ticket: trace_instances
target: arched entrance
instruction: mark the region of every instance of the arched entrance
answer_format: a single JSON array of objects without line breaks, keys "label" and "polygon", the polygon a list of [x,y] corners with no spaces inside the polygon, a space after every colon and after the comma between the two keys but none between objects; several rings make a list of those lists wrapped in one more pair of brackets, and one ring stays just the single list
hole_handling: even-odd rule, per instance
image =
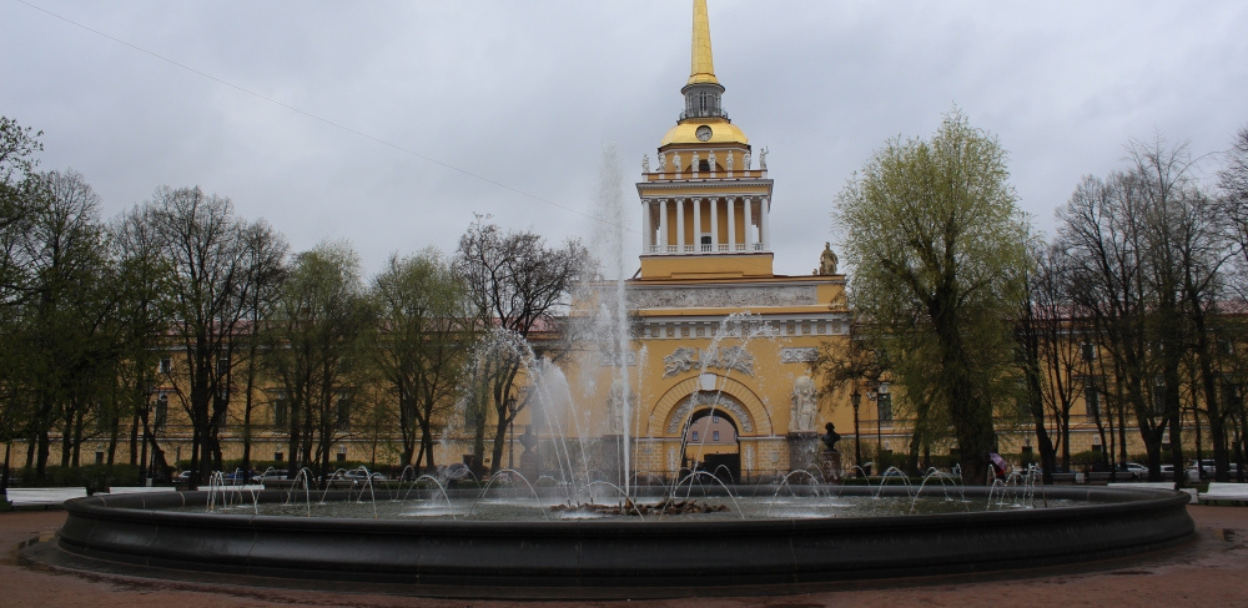
[{"label": "arched entrance", "polygon": [[672,422],[679,424],[682,449],[681,460],[681,469],[707,471],[728,485],[741,481],[741,422],[736,419],[734,412],[745,412],[740,403],[728,395],[703,392],[693,392],[675,410]]}]

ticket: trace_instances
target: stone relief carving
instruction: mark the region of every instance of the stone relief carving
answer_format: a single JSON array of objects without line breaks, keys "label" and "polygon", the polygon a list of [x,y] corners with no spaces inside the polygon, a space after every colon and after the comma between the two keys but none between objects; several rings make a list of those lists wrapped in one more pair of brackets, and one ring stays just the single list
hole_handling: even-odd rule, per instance
[{"label": "stone relief carving", "polygon": [[664,377],[669,377],[694,369],[697,364],[695,357],[699,354],[696,349],[684,347],[679,347],[672,354],[664,357],[665,371]]},{"label": "stone relief carving", "polygon": [[732,347],[703,350],[701,356],[703,367],[709,369],[721,369],[739,372],[751,376],[753,372],[754,357],[742,346],[730,346]]},{"label": "stone relief carving", "polygon": [[629,293],[631,308],[734,307],[812,305],[818,304],[816,286],[805,286],[716,288],[692,289],[636,289]]},{"label": "stone relief carving", "polygon": [[743,406],[725,395],[718,395],[700,391],[692,393],[673,414],[667,430],[670,435],[680,432],[683,422],[695,408],[705,406],[712,406],[733,416],[740,425],[742,432],[753,433],[753,422]]},{"label": "stone relief carving", "polygon": [[748,375],[753,376],[754,356],[741,346],[734,346],[723,348],[702,350],[686,347],[679,347],[670,355],[664,357],[665,371],[664,377],[671,377],[695,369],[720,369],[739,372]]},{"label": "stone relief carving", "polygon": [[814,431],[815,419],[817,408],[817,392],[813,380],[808,376],[804,375],[795,379],[791,399],[790,432]]},{"label": "stone relief carving", "polygon": [[[625,382],[618,377],[612,384],[608,395],[606,413],[605,433],[615,435],[621,434],[623,430],[623,409],[625,389]],[[632,411],[636,411],[637,396],[631,393],[628,397],[628,403],[633,406]]]},{"label": "stone relief carving", "polygon": [[814,361],[818,358],[818,352],[817,348],[781,348],[780,352],[781,358],[781,363],[802,363]]}]

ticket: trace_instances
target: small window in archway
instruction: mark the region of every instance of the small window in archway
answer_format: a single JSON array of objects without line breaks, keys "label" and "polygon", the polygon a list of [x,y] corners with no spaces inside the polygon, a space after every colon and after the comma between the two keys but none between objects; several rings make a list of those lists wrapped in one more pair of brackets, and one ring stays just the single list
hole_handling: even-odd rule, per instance
[{"label": "small window in archway", "polygon": [[699,171],[710,171],[710,165],[708,160],[699,160]]},{"label": "small window in archway", "polygon": [[697,431],[693,431],[692,434],[692,441],[699,441],[699,432]]}]

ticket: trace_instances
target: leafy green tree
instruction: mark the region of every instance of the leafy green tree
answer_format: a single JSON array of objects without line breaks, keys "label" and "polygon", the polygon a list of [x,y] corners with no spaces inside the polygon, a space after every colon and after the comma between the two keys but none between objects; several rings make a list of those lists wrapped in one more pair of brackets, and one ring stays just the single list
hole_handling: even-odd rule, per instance
[{"label": "leafy green tree", "polygon": [[331,451],[335,444],[350,433],[351,417],[361,415],[360,404],[361,375],[366,371],[361,337],[373,321],[373,317],[361,278],[359,257],[347,244],[326,242],[296,256],[278,297],[272,323],[271,341],[265,363],[283,391],[289,407],[289,442],[292,464],[302,463],[317,466],[324,472],[329,470]]},{"label": "leafy green tree", "polygon": [[890,140],[839,195],[835,218],[845,233],[845,258],[853,269],[850,299],[855,309],[870,320],[872,330],[885,332],[898,347],[888,352],[909,399],[923,399],[948,416],[958,443],[963,479],[968,483],[985,483],[989,456],[996,443],[993,416],[994,402],[1005,394],[1002,387],[1013,351],[1007,319],[1022,287],[1020,279],[1027,267],[1028,222],[1018,208],[1005,163],[1006,153],[993,136],[970,126],[964,114],[956,110],[947,116],[932,139]]},{"label": "leafy green tree", "polygon": [[384,270],[374,279],[371,295],[377,316],[375,347],[370,352],[387,388],[386,394],[395,401],[394,413],[403,444],[401,465],[434,468],[433,429],[441,424],[459,396],[476,327],[465,282],[455,274],[449,262],[434,248],[410,257],[392,256]]}]

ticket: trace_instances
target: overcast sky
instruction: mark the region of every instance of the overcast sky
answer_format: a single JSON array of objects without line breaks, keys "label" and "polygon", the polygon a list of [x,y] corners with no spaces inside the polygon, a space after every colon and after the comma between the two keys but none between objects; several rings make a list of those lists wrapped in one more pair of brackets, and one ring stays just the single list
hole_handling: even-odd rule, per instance
[{"label": "overcast sky", "polygon": [[[107,218],[149,198],[157,185],[196,186],[232,199],[240,216],[267,219],[300,251],[324,239],[349,239],[373,273],[391,252],[411,253],[432,245],[449,252],[477,213],[490,214],[505,228],[535,230],[553,241],[592,233],[595,190],[603,145],[615,143],[626,174],[629,229],[640,230],[635,188],[643,153],[651,155],[683,106],[679,90],[688,76],[691,14],[689,0],[393,1],[350,2],[0,0],[0,114],[43,131],[42,169],[78,169],[102,196]],[[1193,157],[1221,152],[1248,117],[1248,1],[1191,2],[895,2],[709,0],[712,38],[726,109],[755,145],[769,148],[769,174],[776,181],[772,217],[777,273],[808,274],[833,231],[829,213],[845,181],[890,137],[929,136],[955,103],[1009,150],[1013,185],[1039,228],[1052,233],[1054,209],[1064,204],[1080,177],[1121,168],[1125,142],[1161,135],[1174,145],[1188,140]],[[640,235],[629,235],[633,250],[640,254]],[[1205,171],[1216,171],[1219,159],[1210,155]]]}]

